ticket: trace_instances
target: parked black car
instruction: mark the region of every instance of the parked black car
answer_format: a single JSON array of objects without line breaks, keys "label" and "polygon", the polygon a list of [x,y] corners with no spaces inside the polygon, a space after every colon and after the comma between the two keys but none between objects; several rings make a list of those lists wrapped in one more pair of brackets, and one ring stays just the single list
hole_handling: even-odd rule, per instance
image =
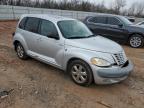
[{"label": "parked black car", "polygon": [[93,33],[97,35],[101,35],[105,37],[113,40],[120,43],[125,43],[130,45],[130,46],[135,48],[142,47],[144,46],[144,28],[140,26],[136,25],[135,25],[126,18],[124,16],[114,15],[109,15],[105,14],[107,15],[102,15],[90,16],[85,18],[84,23],[91,29]]}]

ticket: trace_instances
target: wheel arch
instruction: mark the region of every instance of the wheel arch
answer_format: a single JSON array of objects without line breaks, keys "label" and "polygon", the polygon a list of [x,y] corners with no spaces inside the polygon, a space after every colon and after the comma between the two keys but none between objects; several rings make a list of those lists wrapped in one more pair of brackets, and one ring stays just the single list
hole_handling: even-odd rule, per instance
[{"label": "wheel arch", "polygon": [[77,57],[72,57],[74,58],[70,58],[67,63],[66,72],[68,73],[70,73],[70,71],[68,72],[69,68],[69,64],[73,61],[78,60],[84,62],[89,69],[91,74],[90,77],[91,75],[90,79],[91,79],[88,83],[88,85],[94,82],[94,74],[91,67],[89,63],[82,59]]},{"label": "wheel arch", "polygon": [[144,39],[144,34],[137,32],[133,32],[135,33],[130,33],[128,39],[129,42],[130,37],[137,34],[142,36]]},{"label": "wheel arch", "polygon": [[28,49],[27,43],[26,42],[24,38],[21,34],[17,33],[18,34],[15,34],[13,41],[14,48],[16,47],[14,46],[18,43],[20,43],[24,48],[26,52]]},{"label": "wheel arch", "polygon": [[13,43],[15,51],[16,51],[16,47],[18,43],[19,43],[21,42],[17,40],[16,39]]},{"label": "wheel arch", "polygon": [[73,57],[71,58],[67,61],[66,68],[66,72],[68,69],[68,67],[71,62],[75,60],[80,60],[84,62],[88,65],[91,70],[92,70],[88,62],[87,61],[82,59],[82,58],[77,57]]}]

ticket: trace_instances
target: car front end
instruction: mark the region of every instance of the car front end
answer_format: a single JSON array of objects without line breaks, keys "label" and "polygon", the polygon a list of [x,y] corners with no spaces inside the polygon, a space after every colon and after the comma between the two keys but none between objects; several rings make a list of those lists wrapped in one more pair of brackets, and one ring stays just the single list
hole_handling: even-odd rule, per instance
[{"label": "car front end", "polygon": [[[78,84],[82,85],[84,84],[88,85],[91,81],[88,79],[93,79],[90,77],[92,72],[94,80],[95,84],[112,84],[120,82],[126,79],[132,71],[133,69],[133,65],[131,61],[127,59],[127,58],[123,49],[120,45],[115,42],[101,36],[95,35],[82,23],[76,20],[62,21],[58,22],[58,25],[62,34],[65,39],[65,47],[66,51],[65,52],[65,56],[63,65],[65,70],[69,69],[68,70],[71,74],[72,79]],[[81,61],[76,61],[76,60],[80,60]],[[73,76],[75,77],[77,78],[73,78]],[[84,82],[80,82],[83,81],[84,79]],[[90,67],[91,69],[88,68]]]},{"label": "car front end", "polygon": [[132,62],[131,61],[130,59],[129,61],[125,55],[124,51],[121,52],[116,54],[110,54],[114,62],[113,63],[107,60],[103,59],[96,58],[92,58],[91,63],[91,68],[93,72],[94,80],[96,84],[113,84],[118,83],[126,79],[127,79],[127,78],[130,74],[132,72],[133,68],[134,67]]}]

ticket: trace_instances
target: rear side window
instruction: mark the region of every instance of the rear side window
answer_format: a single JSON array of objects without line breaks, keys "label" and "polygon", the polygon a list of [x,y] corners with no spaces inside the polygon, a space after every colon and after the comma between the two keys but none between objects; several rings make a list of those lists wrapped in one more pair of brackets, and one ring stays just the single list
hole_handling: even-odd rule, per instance
[{"label": "rear side window", "polygon": [[34,33],[38,33],[38,28],[40,20],[41,19],[30,17],[29,17],[26,22],[25,29],[26,30]]},{"label": "rear side window", "polygon": [[58,34],[57,30],[54,24],[51,22],[47,20],[42,20],[40,30],[40,34],[46,36],[50,36],[48,35],[56,34],[54,35]]},{"label": "rear side window", "polygon": [[97,17],[94,17],[89,20],[90,22],[97,23],[106,24],[107,17],[106,19],[106,17],[102,17],[101,16]]},{"label": "rear side window", "polygon": [[19,28],[24,29],[25,27],[25,25],[27,18],[26,16],[25,18],[23,18],[19,24]]},{"label": "rear side window", "polygon": [[87,21],[95,23],[96,21],[96,17],[92,17],[94,18],[91,18]]},{"label": "rear side window", "polygon": [[120,21],[116,18],[112,17],[108,17],[108,24],[113,25],[119,25],[120,23]]}]

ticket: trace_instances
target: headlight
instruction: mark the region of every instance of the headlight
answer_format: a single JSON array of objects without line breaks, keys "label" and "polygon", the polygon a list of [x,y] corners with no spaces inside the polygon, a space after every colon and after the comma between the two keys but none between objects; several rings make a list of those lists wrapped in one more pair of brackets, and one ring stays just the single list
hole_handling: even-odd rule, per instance
[{"label": "headlight", "polygon": [[92,58],[91,61],[92,64],[95,65],[102,67],[107,67],[111,66],[111,63],[103,59],[99,58]]}]

